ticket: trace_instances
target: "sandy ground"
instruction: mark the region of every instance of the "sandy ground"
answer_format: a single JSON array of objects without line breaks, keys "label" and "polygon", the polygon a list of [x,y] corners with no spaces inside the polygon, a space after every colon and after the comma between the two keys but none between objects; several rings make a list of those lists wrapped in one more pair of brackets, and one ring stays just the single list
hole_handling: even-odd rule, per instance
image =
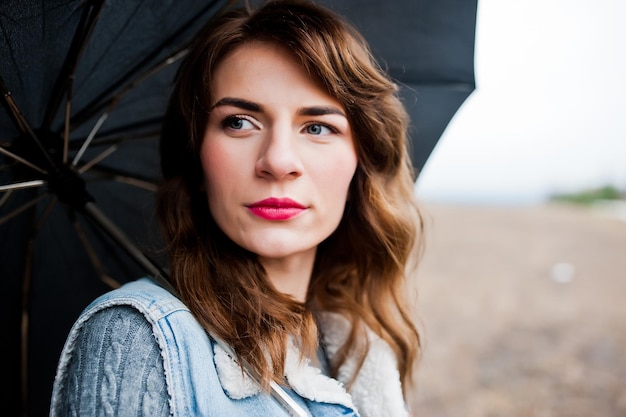
[{"label": "sandy ground", "polygon": [[417,372],[416,385],[411,403],[416,417],[539,417],[626,416],[626,221],[604,215],[597,211],[573,206],[548,205],[537,207],[506,208],[425,206],[427,245],[418,276],[418,304],[424,344],[424,353]]}]

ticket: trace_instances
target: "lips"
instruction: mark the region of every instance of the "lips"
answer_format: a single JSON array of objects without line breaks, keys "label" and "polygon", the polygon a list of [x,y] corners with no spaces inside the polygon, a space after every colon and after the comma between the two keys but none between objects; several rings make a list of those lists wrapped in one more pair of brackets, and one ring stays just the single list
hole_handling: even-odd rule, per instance
[{"label": "lips", "polygon": [[274,198],[272,197],[247,205],[248,210],[254,215],[262,219],[275,221],[288,220],[298,215],[308,208],[307,207],[295,201],[288,198]]}]

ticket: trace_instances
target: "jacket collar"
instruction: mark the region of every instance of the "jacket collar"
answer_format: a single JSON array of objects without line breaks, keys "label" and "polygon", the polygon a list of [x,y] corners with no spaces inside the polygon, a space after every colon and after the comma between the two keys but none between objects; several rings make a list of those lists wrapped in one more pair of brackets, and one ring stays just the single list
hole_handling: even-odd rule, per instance
[{"label": "jacket collar", "polygon": [[[358,367],[359,359],[351,356],[339,370],[337,380],[325,375],[307,359],[301,360],[297,347],[290,341],[288,346],[285,367],[285,376],[290,386],[297,394],[312,401],[342,405],[359,412],[361,417],[395,417],[408,415],[405,405],[395,355],[385,341],[368,330],[368,353],[353,384],[347,392],[345,387]],[[226,394],[233,399],[242,399],[253,396],[261,392],[261,388],[256,381],[246,374],[235,360],[220,345],[214,344],[215,364],[220,382]],[[336,313],[324,313],[318,316],[318,320],[327,354],[331,360],[344,342],[350,327],[349,321]]]},{"label": "jacket collar", "polygon": [[[342,405],[351,409],[355,408],[351,397],[340,382],[324,375],[318,368],[313,366],[308,359],[300,360],[297,348],[290,342],[287,352],[285,367],[285,376],[291,388],[299,395],[312,401],[336,404]],[[258,383],[245,373],[239,365],[223,348],[216,344],[214,350],[215,363],[220,382],[227,395],[233,399],[242,399],[261,393],[261,388]]]}]

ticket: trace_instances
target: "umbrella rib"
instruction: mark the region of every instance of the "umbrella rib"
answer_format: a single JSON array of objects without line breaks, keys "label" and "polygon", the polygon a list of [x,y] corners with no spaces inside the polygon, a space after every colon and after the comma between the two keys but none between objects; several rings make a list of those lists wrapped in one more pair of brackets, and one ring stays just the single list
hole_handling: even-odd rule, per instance
[{"label": "umbrella rib", "polygon": [[423,81],[425,80],[414,81],[410,78],[403,79],[402,77],[394,77],[399,83],[408,87],[409,88],[430,87],[443,88],[460,91],[471,92],[475,90],[475,84],[471,82],[438,80],[440,81]]},{"label": "umbrella rib", "polygon": [[117,145],[113,145],[106,149],[90,161],[84,165],[80,167],[77,171],[78,173],[82,174],[90,169],[96,164],[103,160],[117,150],[118,146]]},{"label": "umbrella rib", "polygon": [[[75,127],[79,126],[98,112],[104,109],[105,114],[109,113],[119,102],[124,96],[150,77],[166,67],[175,63],[184,57],[188,52],[187,48],[170,55],[150,68],[139,76],[134,80],[124,86],[118,93],[106,100],[100,102],[106,93],[103,94],[91,103],[86,106],[84,110],[72,118],[71,125]],[[120,85],[118,84],[111,89],[115,89]]]},{"label": "umbrella rib", "polygon": [[72,220],[72,224],[79,239],[83,244],[83,246],[92,264],[98,273],[99,279],[107,285],[112,288],[117,288],[121,285],[118,281],[108,275],[105,270],[103,264],[98,256],[91,243],[82,229],[75,216]]},{"label": "umbrella rib", "polygon": [[[160,134],[160,124],[163,118],[157,117],[125,125],[103,132],[91,141],[90,147],[103,146],[114,144],[120,144],[123,142],[157,136]],[[76,147],[75,143],[82,143],[83,139],[78,138],[70,143],[70,148]],[[153,128],[151,130],[139,131],[132,133],[127,133],[145,127]]]},{"label": "umbrella rib", "polygon": [[119,145],[130,141],[139,140],[147,138],[154,137],[159,135],[159,130],[152,130],[150,131],[142,132],[138,132],[133,134],[102,136],[96,139],[92,140],[91,146],[93,147],[111,145]]},{"label": "umbrella rib", "polygon": [[27,181],[8,184],[0,185],[0,192],[4,192],[13,191],[20,189],[32,188],[39,187],[43,185],[46,185],[46,181],[42,180],[34,180],[30,181]]},{"label": "umbrella rib", "polygon": [[117,175],[113,177],[113,180],[147,190],[148,191],[155,192],[158,190],[158,186],[156,184],[130,176]]},{"label": "umbrella rib", "polygon": [[5,149],[4,147],[0,146],[0,153],[5,155],[31,168],[45,175],[49,174],[43,169],[26,160],[15,154]]},{"label": "umbrella rib", "polygon": [[117,100],[118,102],[120,98],[134,88],[152,76],[168,66],[173,64],[180,60],[186,56],[188,52],[187,47],[167,57],[162,61],[158,63],[154,66],[141,75],[134,81],[130,83],[118,94],[111,101]]},{"label": "umbrella rib", "polygon": [[14,191],[10,189],[5,192],[0,199],[0,208],[2,208],[10,198],[12,195]]},{"label": "umbrella rib", "polygon": [[49,215],[52,210],[54,206],[58,201],[57,197],[53,195],[43,212],[38,221],[36,222],[34,227],[37,232],[41,227]]},{"label": "umbrella rib", "polygon": [[[19,108],[19,107],[13,98],[11,92],[6,85],[3,78],[0,75],[0,89],[2,92],[4,101],[8,108],[10,113],[21,132],[25,135],[31,138],[38,147],[51,166],[55,166],[49,154],[43,145],[39,140],[28,122]],[[20,158],[21,162],[25,163],[24,160]],[[34,165],[26,164],[32,167]],[[35,169],[41,171],[41,169]],[[0,148],[4,151],[4,149]]]},{"label": "umbrella rib", "polygon": [[47,107],[43,125],[47,129],[49,129],[57,113],[63,97],[67,90],[68,98],[71,93],[74,76],[79,59],[87,44],[92,34],[99,17],[104,4],[104,0],[96,0],[94,1],[87,1],[80,20],[73,37],[72,42],[64,63],[63,68],[59,75],[52,95]]},{"label": "umbrella rib", "polygon": [[165,280],[166,274],[156,262],[146,256],[128,237],[124,232],[120,229],[92,202],[87,202],[84,207],[86,214],[123,249],[136,262],[148,273],[157,280],[162,286],[175,291],[169,282]]},{"label": "umbrella rib", "polygon": [[8,109],[13,117],[16,124],[20,131],[25,134],[29,133],[32,129],[27,121],[13,98],[11,91],[9,90],[4,81],[3,77],[0,76],[0,87],[2,91],[4,101],[7,105]]},{"label": "umbrella rib", "polygon": [[34,253],[34,241],[39,228],[51,210],[57,199],[52,199],[45,210],[41,218],[32,229],[31,228],[26,248],[24,275],[22,281],[22,296],[21,327],[20,331],[21,335],[21,348],[22,352],[21,359],[21,393],[22,409],[26,411],[29,401],[28,391],[29,349],[30,308],[32,276],[32,261]]},{"label": "umbrella rib", "polygon": [[72,97],[72,93],[74,76],[72,75],[70,78],[69,84],[67,88],[67,97],[65,109],[65,121],[64,125],[63,142],[62,159],[63,165],[67,163],[69,147],[70,125],[71,111]]},{"label": "umbrella rib", "polygon": [[95,165],[90,172],[99,174],[103,178],[109,179],[141,188],[152,192],[156,192],[158,188],[156,181],[146,178],[142,178],[132,174],[111,168],[102,166]]},{"label": "umbrella rib", "polygon": [[25,267],[22,282],[22,290],[21,333],[21,347],[22,351],[21,358],[21,393],[22,409],[27,410],[29,400],[28,395],[28,378],[29,360],[28,362],[29,338],[30,308],[30,301],[32,274],[32,261],[34,250],[34,244],[35,234],[31,233],[28,240],[25,258]]},{"label": "umbrella rib", "polygon": [[89,146],[91,142],[103,124],[109,116],[109,112],[104,112],[99,118],[86,139],[72,161],[72,167],[76,166],[80,160],[82,156]]},{"label": "umbrella rib", "polygon": [[37,204],[48,196],[48,194],[42,194],[33,199],[14,210],[6,215],[0,219],[0,225],[1,225],[25,211]]}]

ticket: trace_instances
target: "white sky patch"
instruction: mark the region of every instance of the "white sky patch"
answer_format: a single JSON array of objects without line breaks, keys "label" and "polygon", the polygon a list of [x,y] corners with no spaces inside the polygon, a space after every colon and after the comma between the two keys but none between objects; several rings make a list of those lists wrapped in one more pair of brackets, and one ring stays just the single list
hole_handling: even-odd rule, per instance
[{"label": "white sky patch", "polygon": [[626,189],[626,23],[626,2],[619,0],[479,0],[478,9],[475,64],[477,88],[452,120],[427,163],[416,184],[418,195],[425,200],[444,200],[460,202],[518,202],[540,201],[553,192],[568,192],[596,186],[611,185]]}]

